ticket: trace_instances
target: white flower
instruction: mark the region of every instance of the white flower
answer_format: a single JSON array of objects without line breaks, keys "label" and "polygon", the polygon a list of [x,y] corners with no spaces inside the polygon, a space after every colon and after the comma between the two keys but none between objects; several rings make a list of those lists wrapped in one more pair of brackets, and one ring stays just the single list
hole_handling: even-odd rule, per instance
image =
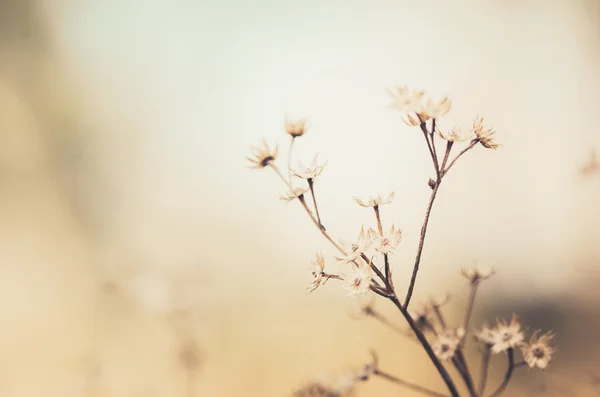
[{"label": "white flower", "polygon": [[476,331],[474,335],[476,339],[480,342],[485,344],[489,346],[491,346],[495,343],[497,336],[497,330],[488,328],[487,324],[484,324],[480,330]]},{"label": "white flower", "polygon": [[267,140],[263,140],[263,146],[251,147],[252,157],[246,157],[250,162],[254,164],[251,168],[263,168],[269,165],[274,161],[275,161],[278,155],[278,146],[275,146],[275,150],[270,149],[266,141]]},{"label": "white flower", "polygon": [[483,124],[483,118],[477,117],[473,123],[473,131],[479,141],[485,148],[492,149],[497,149],[500,145],[494,141],[494,136],[496,132],[492,128],[484,129]]},{"label": "white flower", "polygon": [[393,190],[386,198],[380,195],[374,197],[370,197],[364,201],[358,197],[354,197],[354,199],[360,206],[365,207],[378,207],[382,205],[391,203],[394,199],[395,193]]},{"label": "white flower", "polygon": [[401,230],[397,229],[396,230],[393,224],[389,231],[382,236],[379,233],[372,229],[371,228],[370,233],[374,243],[376,244],[376,250],[383,254],[388,254],[393,252],[399,244],[401,240],[402,234]]},{"label": "white flower", "polygon": [[285,125],[286,132],[294,138],[304,135],[306,131],[306,122],[305,120],[301,120],[294,122],[286,120]]},{"label": "white flower", "polygon": [[492,347],[492,353],[499,353],[518,346],[522,344],[524,338],[519,319],[514,313],[509,324],[504,321],[499,321],[495,333],[494,343]]},{"label": "white flower", "polygon": [[461,268],[461,274],[466,278],[467,278],[472,285],[480,283],[480,282],[489,278],[496,273],[492,266],[484,270],[479,269],[478,265],[474,265],[471,269]]},{"label": "white flower", "polygon": [[524,359],[530,368],[532,368],[536,366],[541,369],[546,369],[551,359],[551,355],[555,352],[556,348],[548,345],[555,335],[550,332],[538,337],[539,330],[532,335],[529,345],[524,344],[521,348]]},{"label": "white flower", "polygon": [[370,290],[371,281],[372,277],[372,272],[369,264],[365,265],[363,265],[355,269],[353,273],[343,276],[346,283],[344,287],[349,291],[348,296],[358,297],[367,294]]},{"label": "white flower", "polygon": [[441,360],[446,361],[451,359],[454,357],[456,350],[461,342],[462,338],[464,335],[464,330],[460,328],[456,330],[452,329],[446,329],[443,333],[438,336],[432,345],[432,348],[437,357]]},{"label": "white flower", "polygon": [[316,260],[313,262],[314,266],[314,270],[312,271],[313,279],[309,287],[313,290],[320,286],[324,275],[325,275],[324,270],[325,265],[324,258],[322,254],[316,253]]},{"label": "white flower", "polygon": [[279,198],[282,200],[286,201],[290,201],[295,199],[301,196],[306,193],[309,189],[307,188],[303,188],[297,187],[292,190],[290,190],[284,194],[279,194]]},{"label": "white flower", "polygon": [[424,91],[414,90],[409,90],[406,85],[401,87],[396,87],[396,93],[390,91],[390,94],[393,98],[393,103],[389,106],[406,113],[415,112],[419,112],[422,107],[421,101],[424,95]]},{"label": "white flower", "polygon": [[439,102],[435,102],[428,98],[426,104],[419,113],[421,120],[425,121],[429,119],[436,119],[441,117],[445,115],[450,111],[451,107],[451,101],[447,97],[443,97]]},{"label": "white flower", "polygon": [[355,261],[359,258],[369,249],[372,242],[370,237],[370,233],[365,233],[364,227],[362,227],[358,238],[355,244],[353,244],[348,248],[347,246],[346,255],[343,257],[336,257],[336,259],[342,263],[349,263]]},{"label": "white flower", "polygon": [[317,162],[317,156],[316,154],[311,163],[308,167],[304,167],[302,163],[298,162],[298,169],[296,170],[290,168],[291,173],[299,178],[308,180],[309,179],[313,180],[321,174],[327,164],[327,161],[319,165]]},{"label": "white flower", "polygon": [[447,141],[452,142],[462,142],[473,138],[473,131],[461,125],[456,125],[449,130],[450,131],[445,132],[438,126],[436,130],[441,138]]}]

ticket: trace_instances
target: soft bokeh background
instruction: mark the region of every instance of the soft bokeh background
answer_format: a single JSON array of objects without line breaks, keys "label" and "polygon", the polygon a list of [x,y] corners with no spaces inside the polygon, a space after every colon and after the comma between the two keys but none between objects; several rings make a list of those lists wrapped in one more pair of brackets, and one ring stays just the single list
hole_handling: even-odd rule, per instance
[{"label": "soft bokeh background", "polygon": [[[600,175],[581,176],[579,170],[600,143],[596,118],[600,109],[600,3],[596,1],[280,1],[54,0],[1,0],[0,11],[0,391],[3,396],[282,396],[312,378],[342,372],[367,360],[370,347],[379,350],[384,368],[403,377],[442,386],[420,349],[375,323],[352,319],[353,305],[333,282],[309,295],[305,289],[314,252],[334,253],[295,203],[282,203],[275,196],[284,189],[269,171],[248,171],[245,156],[263,137],[288,149],[282,126],[286,116],[308,118],[311,131],[297,142],[293,158],[307,161],[317,152],[330,163],[317,184],[324,223],[336,238],[354,239],[362,224],[372,225],[372,215],[355,204],[351,198],[396,190],[398,199],[382,211],[385,224],[393,221],[405,231],[401,248],[393,260],[398,287],[406,286],[429,189],[426,182],[431,173],[421,136],[401,123],[399,114],[389,109],[387,89],[401,83],[453,98],[453,111],[445,123],[468,122],[479,113],[498,130],[499,151],[475,150],[457,165],[440,194],[432,216],[416,298],[452,292],[458,317],[466,290],[457,270],[476,261],[494,264],[499,276],[486,284],[476,313],[479,321],[518,312],[529,326],[556,329],[561,350],[552,369],[543,374],[524,373],[517,379],[530,395],[592,395],[600,379],[592,364],[598,360],[598,293]],[[403,391],[378,379],[360,386],[358,395],[389,395]],[[378,305],[391,319],[400,320],[390,307]]]}]

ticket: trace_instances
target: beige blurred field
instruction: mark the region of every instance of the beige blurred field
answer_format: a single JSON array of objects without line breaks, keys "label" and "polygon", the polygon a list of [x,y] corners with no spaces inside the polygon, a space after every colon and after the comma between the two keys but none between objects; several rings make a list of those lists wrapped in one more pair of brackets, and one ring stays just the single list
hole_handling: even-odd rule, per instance
[{"label": "beige blurred field", "polygon": [[[309,160],[315,152],[330,162],[319,182],[321,212],[332,235],[352,240],[362,224],[372,225],[372,219],[351,198],[396,190],[397,200],[381,215],[404,230],[403,242],[393,262],[397,285],[407,285],[428,194],[429,163],[420,137],[402,123],[398,114],[389,109],[387,89],[404,83],[453,100],[451,123],[481,115],[495,127],[502,146],[498,151],[475,150],[460,163],[443,187],[433,212],[416,293],[417,299],[453,294],[451,315],[462,316],[466,290],[458,269],[475,261],[493,264],[499,275],[485,285],[475,313],[478,322],[517,312],[529,326],[556,329],[560,351],[546,373],[522,372],[506,395],[591,396],[600,394],[599,349],[600,172],[582,177],[580,170],[593,150],[600,153],[600,3],[596,1],[279,1],[55,0],[0,0],[0,395],[9,397],[52,396],[184,397],[287,396],[301,383],[363,365],[373,347],[388,371],[444,390],[422,349],[375,322],[353,319],[354,305],[333,281],[309,295],[310,263],[316,252],[334,253],[297,205],[276,199],[284,189],[269,172],[250,170],[244,156],[264,137],[288,150],[282,125],[286,116],[307,118],[311,128],[295,147],[295,159]],[[357,396],[414,395],[376,378],[358,387]],[[402,325],[396,311],[382,303],[376,307]],[[500,361],[491,382],[499,382],[504,364]]]}]

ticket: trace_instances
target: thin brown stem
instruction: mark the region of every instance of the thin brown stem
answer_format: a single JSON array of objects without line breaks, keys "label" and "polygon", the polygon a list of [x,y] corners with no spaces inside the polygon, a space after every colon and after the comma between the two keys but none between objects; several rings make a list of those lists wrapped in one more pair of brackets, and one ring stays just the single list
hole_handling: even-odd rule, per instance
[{"label": "thin brown stem", "polygon": [[453,141],[447,141],[446,148],[446,149],[442,163],[441,167],[440,168],[441,170],[445,170],[445,167],[451,151],[452,147],[454,143]]},{"label": "thin brown stem", "polygon": [[368,264],[370,264],[371,268],[376,274],[386,285],[387,288],[387,284],[388,285],[385,277],[383,273],[377,268],[375,264],[373,264],[371,260],[363,253],[361,253],[361,258]]},{"label": "thin brown stem", "polygon": [[421,122],[420,127],[424,135],[429,151],[431,157],[434,165],[435,170],[437,175],[438,171],[437,162],[437,158],[433,150],[430,139],[429,138],[430,136],[426,126],[426,122]]},{"label": "thin brown stem", "polygon": [[463,328],[465,332],[465,334],[468,333],[470,323],[470,319],[472,314],[477,290],[479,284],[477,281],[476,283],[472,283],[470,286],[470,290],[468,302],[464,321],[463,326]]},{"label": "thin brown stem", "polygon": [[442,313],[439,305],[435,305],[435,303],[432,307],[437,318],[439,322],[443,329],[446,329],[447,327],[445,320]]},{"label": "thin brown stem", "polygon": [[418,272],[427,229],[429,219],[433,204],[438,191],[440,185],[441,179],[439,179],[436,184],[432,191],[426,211],[423,225],[422,225],[419,243],[412,275],[411,279],[406,296],[403,309],[407,309],[409,306],[410,300],[412,296],[415,285]]},{"label": "thin brown stem", "polygon": [[508,358],[508,366],[507,371],[504,378],[502,382],[496,390],[488,397],[498,397],[504,392],[508,385],[511,379],[513,372],[515,368],[514,357],[514,350],[510,347],[507,352]]},{"label": "thin brown stem", "polygon": [[483,352],[480,380],[478,391],[479,397],[484,395],[487,379],[489,368],[489,364],[491,357],[491,347],[488,345],[486,345]]},{"label": "thin brown stem", "polygon": [[[434,135],[427,130],[426,122],[421,122],[420,127],[424,135],[433,163],[436,174],[437,179],[440,179],[440,169],[436,152],[435,145]],[[432,129],[435,129],[435,119],[432,122]]]},{"label": "thin brown stem", "polygon": [[394,288],[392,276],[391,269],[389,261],[389,257],[388,254],[384,254],[385,272],[386,280],[388,285],[392,292],[393,290],[394,292]]},{"label": "thin brown stem", "polygon": [[311,193],[313,200],[313,202],[317,218],[320,228],[325,229],[325,228],[322,223],[319,212],[318,208],[315,194],[314,189],[314,182],[312,178],[307,179],[307,180]]},{"label": "thin brown stem", "polygon": [[[303,195],[299,195],[298,198],[302,205],[305,210],[313,222],[321,232],[326,239],[343,255],[347,255],[344,249],[332,239],[330,235],[322,228],[317,218],[313,215],[304,198]],[[283,181],[291,191],[293,191],[292,187],[284,177],[279,169],[275,164],[271,163],[270,166]]]},{"label": "thin brown stem", "polygon": [[442,177],[447,173],[461,156],[468,151],[474,147],[479,141],[475,139],[453,159],[450,163],[447,168],[443,169],[441,173]]},{"label": "thin brown stem", "polygon": [[395,296],[388,298],[394,303],[406,320],[418,339],[446,385],[452,397],[460,397],[455,385],[447,370],[435,354],[429,342],[425,336],[406,309]]},{"label": "thin brown stem", "polygon": [[437,177],[439,179],[440,170],[438,157],[435,144],[435,136],[436,120],[432,118],[432,125],[430,135],[431,143],[433,154],[433,159]]},{"label": "thin brown stem", "polygon": [[380,215],[379,206],[375,205],[373,208],[376,216],[378,229],[380,235],[383,236],[384,234],[381,220]]},{"label": "thin brown stem", "polygon": [[470,397],[477,397],[473,380],[465,357],[461,346],[458,346],[456,353],[456,357],[457,363],[461,366],[459,371],[469,391]]},{"label": "thin brown stem", "polygon": [[377,369],[376,369],[373,374],[392,382],[405,387],[423,394],[428,395],[434,397],[448,397],[448,396],[434,391],[419,385],[405,381],[401,379]]},{"label": "thin brown stem", "polygon": [[291,165],[291,160],[292,152],[295,140],[295,138],[296,137],[292,136],[292,140],[289,148],[288,155],[288,180],[290,187],[292,184]]}]

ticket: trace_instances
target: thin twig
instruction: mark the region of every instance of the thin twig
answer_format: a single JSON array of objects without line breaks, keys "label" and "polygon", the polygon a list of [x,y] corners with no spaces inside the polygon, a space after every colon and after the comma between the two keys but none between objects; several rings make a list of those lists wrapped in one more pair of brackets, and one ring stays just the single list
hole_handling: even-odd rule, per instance
[{"label": "thin twig", "polygon": [[394,288],[392,276],[391,269],[389,261],[389,257],[387,253],[383,255],[385,256],[384,257],[385,269],[384,267],[385,272],[386,280],[391,290],[394,291]]},{"label": "thin twig", "polygon": [[325,229],[321,220],[318,208],[315,194],[314,189],[314,182],[312,178],[308,178],[307,180],[311,193],[315,210],[320,228]]},{"label": "thin twig", "polygon": [[442,178],[451,168],[460,157],[469,150],[473,148],[479,141],[478,139],[475,139],[453,159],[446,169],[442,170],[441,174]]},{"label": "thin twig", "polygon": [[502,382],[496,390],[488,397],[498,397],[504,392],[508,385],[512,376],[514,370],[516,366],[514,362],[514,350],[510,347],[507,352],[508,354],[508,366],[507,371],[504,378]]},{"label": "thin twig", "polygon": [[435,304],[431,305],[438,320],[443,329],[446,329],[447,327],[446,323],[440,308],[439,305]]},{"label": "thin twig", "polygon": [[459,345],[456,351],[456,356],[457,362],[460,366],[460,369],[461,375],[469,391],[470,397],[477,397],[473,380],[465,357],[461,346]]},{"label": "thin twig", "polygon": [[295,140],[295,138],[296,137],[292,136],[292,140],[289,148],[288,155],[288,180],[290,187],[292,184],[291,165],[291,159],[293,147]]},{"label": "thin twig", "polygon": [[434,157],[433,159],[434,161],[434,166],[436,171],[436,175],[439,180],[440,172],[440,170],[438,157],[435,144],[435,137],[436,119],[432,119],[432,125],[430,134],[431,142],[432,149]]},{"label": "thin twig", "polygon": [[433,162],[435,173],[436,171],[436,176],[439,175],[439,169],[437,161],[437,157],[433,149],[432,144],[430,140],[430,135],[427,129],[425,121],[420,124],[420,127],[424,135],[429,151],[431,157]]},{"label": "thin twig", "polygon": [[438,180],[435,185],[432,191],[426,211],[423,225],[422,225],[419,243],[412,275],[411,279],[406,296],[403,309],[406,310],[408,307],[412,296],[416,281],[417,275],[419,268],[421,257],[425,239],[427,228],[430,215],[433,204],[438,191],[441,180]]},{"label": "thin twig", "polygon": [[446,148],[446,149],[442,163],[441,167],[440,168],[441,170],[445,170],[445,167],[451,151],[452,147],[454,143],[453,141],[447,141]]},{"label": "thin twig", "polygon": [[486,345],[483,352],[483,356],[482,360],[480,380],[478,392],[479,396],[483,396],[484,395],[489,367],[489,363],[491,358],[491,345]]},{"label": "thin twig", "polygon": [[473,310],[476,294],[479,283],[475,282],[476,283],[471,283],[469,296],[463,327],[465,334],[468,333],[469,328],[470,320]]},{"label": "thin twig", "polygon": [[445,395],[426,388],[425,387],[408,382],[386,373],[378,369],[376,369],[373,374],[381,377],[392,382],[408,388],[421,393],[427,395],[434,397],[449,397]]},{"label": "thin twig", "polygon": [[442,378],[448,389],[452,397],[460,397],[455,385],[447,370],[435,354],[429,342],[425,336],[406,309],[395,296],[388,298],[394,303],[406,320],[413,331]]},{"label": "thin twig", "polygon": [[381,220],[380,216],[379,207],[378,205],[374,205],[373,208],[376,216],[378,229],[380,235],[383,237],[384,234]]},{"label": "thin twig", "polygon": [[[303,195],[299,195],[298,198],[307,213],[313,222],[321,232],[324,236],[342,255],[347,255],[344,249],[332,239],[330,235],[322,228],[317,218],[313,215],[304,198]],[[291,191],[293,191],[292,187],[284,177],[279,169],[274,163],[268,164],[284,182]]]}]

